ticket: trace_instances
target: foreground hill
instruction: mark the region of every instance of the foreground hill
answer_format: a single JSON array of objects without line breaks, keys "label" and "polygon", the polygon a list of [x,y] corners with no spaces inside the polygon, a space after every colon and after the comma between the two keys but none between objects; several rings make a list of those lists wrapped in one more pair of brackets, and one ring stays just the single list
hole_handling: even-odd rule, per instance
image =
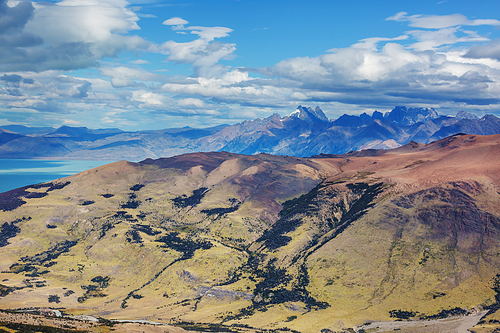
[{"label": "foreground hill", "polygon": [[123,159],[137,161],[147,158],[167,157],[192,152],[223,151],[249,155],[264,153],[276,155],[309,156],[323,153],[328,154],[341,154],[346,152],[372,148],[382,149],[395,148],[413,141],[421,143],[427,143],[459,133],[485,135],[500,134],[500,119],[492,115],[487,115],[479,119],[474,115],[461,110],[456,117],[440,116],[433,108],[407,108],[401,105],[384,114],[375,110],[371,115],[364,113],[358,116],[344,115],[335,120],[329,120],[319,107],[315,109],[299,106],[295,111],[284,117],[275,114],[267,118],[247,121],[230,126],[224,125],[204,129],[182,128],[151,131],[125,132],[115,129],[94,130],[83,127],[72,127],[64,126],[58,129],[30,128],[10,125],[0,129],[0,158],[49,158],[91,160],[110,160],[114,161]]},{"label": "foreground hill", "polygon": [[[206,323],[235,331],[251,329],[296,330],[301,332],[338,331],[373,321],[415,318],[434,319],[473,313],[487,314],[478,330],[488,331],[500,317],[500,223],[500,136],[455,135],[426,145],[413,142],[394,150],[369,150],[340,155],[322,155],[310,158],[285,157],[262,154],[251,156],[228,153],[197,153],[137,163],[117,162],[50,183],[31,186],[0,194],[0,243],[2,254],[0,261],[0,307],[4,309],[54,307],[72,315],[90,315],[113,319],[139,319],[195,327],[187,323]],[[366,331],[379,331],[374,324],[362,327]]]}]

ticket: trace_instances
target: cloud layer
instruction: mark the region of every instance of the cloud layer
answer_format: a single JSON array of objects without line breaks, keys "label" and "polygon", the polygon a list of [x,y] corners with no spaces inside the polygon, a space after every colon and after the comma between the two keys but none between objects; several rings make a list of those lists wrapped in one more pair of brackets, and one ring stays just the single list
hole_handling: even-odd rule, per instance
[{"label": "cloud layer", "polygon": [[[141,37],[140,18],[154,17],[140,14],[141,7],[133,7],[125,0],[63,0],[55,3],[41,2],[10,2],[0,0],[0,122],[51,125],[64,123],[81,124],[93,127],[112,126],[124,128],[144,128],[158,126],[158,120],[165,122],[162,127],[190,125],[199,126],[214,125],[268,115],[281,110],[285,113],[301,104],[320,104],[332,118],[345,112],[356,113],[399,105],[440,107],[445,110],[495,111],[500,109],[500,41],[476,29],[494,29],[500,25],[497,19],[471,19],[462,14],[439,15],[410,15],[402,11],[384,19],[387,23],[398,22],[409,27],[404,33],[393,36],[368,36],[343,48],[331,48],[320,55],[285,59],[272,66],[263,68],[232,67],[231,62],[237,55],[237,46],[232,37],[234,30],[228,27],[191,25],[185,18],[172,17],[162,21],[158,29],[166,29],[175,37],[157,43]],[[181,75],[157,70],[151,57],[162,57],[163,62],[181,64],[191,69],[191,75]],[[125,60],[123,55],[133,53],[142,58]],[[76,73],[77,69],[87,69],[88,74]]]},{"label": "cloud layer", "polygon": [[119,0],[66,0],[53,4],[47,2],[33,3],[25,1],[9,6],[6,0],[0,0],[0,71],[34,71],[38,72],[46,70],[70,70],[97,66],[100,59],[107,57],[114,57],[124,50],[134,50],[148,47],[149,43],[139,36],[127,35],[131,31],[140,29],[136,22],[140,19],[134,12],[126,8],[128,2]]}]

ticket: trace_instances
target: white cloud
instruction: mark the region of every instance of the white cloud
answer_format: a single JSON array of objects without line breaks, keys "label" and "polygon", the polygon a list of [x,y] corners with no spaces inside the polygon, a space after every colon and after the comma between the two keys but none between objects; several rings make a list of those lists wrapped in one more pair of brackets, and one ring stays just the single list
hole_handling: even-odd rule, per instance
[{"label": "white cloud", "polygon": [[179,17],[174,17],[167,20],[166,20],[162,23],[163,25],[176,26],[182,26],[188,24],[189,22]]},{"label": "white cloud", "polygon": [[188,107],[198,107],[200,108],[205,106],[205,102],[203,100],[192,98],[185,98],[187,99],[182,99],[177,101],[177,102],[179,106]]},{"label": "white cloud", "polygon": [[120,66],[118,67],[107,67],[100,69],[100,70],[103,75],[111,77],[111,83],[115,88],[120,87],[131,87],[144,86],[143,81],[149,82],[150,81],[161,81],[165,78],[162,75],[153,73],[140,69],[128,68],[129,67]]},{"label": "white cloud", "polygon": [[[56,3],[36,2],[34,8],[30,2],[21,2],[15,6],[2,9],[3,14],[2,22],[10,22],[11,28],[8,33],[2,34],[0,23],[0,70],[14,71],[18,70],[31,71],[41,71],[49,69],[60,69],[67,70],[97,66],[97,61],[105,57],[114,57],[124,50],[145,49],[150,44],[139,36],[129,35],[130,31],[139,30],[137,23],[139,19],[135,12],[127,8],[129,2],[120,0],[64,0]],[[0,7],[5,7],[5,0],[1,0]]]},{"label": "white cloud", "polygon": [[488,58],[500,60],[500,39],[497,39],[483,45],[475,45],[471,47],[465,56],[471,58]]},{"label": "white cloud", "polygon": [[67,125],[76,126],[81,124],[81,122],[79,121],[68,119],[64,119],[63,122],[64,125]]},{"label": "white cloud", "polygon": [[408,16],[407,12],[400,12],[385,19],[400,22],[409,22],[408,26],[429,29],[440,29],[461,26],[470,26],[487,25],[498,26],[500,25],[500,21],[495,19],[484,19],[470,20],[462,14],[440,15],[414,15]]},{"label": "white cloud", "polygon": [[[463,109],[478,108],[485,109],[497,107],[500,102],[500,40],[490,41],[472,28],[478,24],[497,25],[497,20],[471,20],[462,15],[430,16],[399,13],[387,19],[406,23],[413,28],[398,36],[364,38],[349,47],[332,49],[319,56],[285,59],[271,67],[258,69],[232,68],[220,62],[234,57],[236,45],[218,40],[230,36],[232,28],[188,26],[189,22],[178,17],[164,21],[174,32],[190,34],[182,37],[186,42],[169,41],[149,46],[148,51],[165,55],[167,61],[190,65],[194,72],[191,77],[146,71],[134,65],[148,64],[146,60],[126,58],[131,67],[100,61],[102,57],[118,53],[122,50],[142,47],[149,43],[128,33],[138,30],[138,12],[130,9],[125,1],[65,0],[49,6],[39,2],[33,7],[20,7],[20,15],[8,14],[14,19],[9,25],[17,35],[2,34],[0,21],[0,68],[10,65],[8,76],[0,75],[0,102],[3,110],[9,109],[34,115],[46,114],[55,119],[57,114],[70,114],[56,120],[75,119],[77,114],[96,123],[131,128],[137,124],[189,115],[188,123],[203,125],[232,122],[245,119],[266,116],[285,107],[287,112],[301,103],[321,104],[332,117],[338,112],[354,112],[388,108],[400,104],[412,106],[440,106]],[[83,68],[98,65],[87,80],[62,74],[63,69]],[[13,62],[18,51],[27,51],[29,56],[23,63]],[[74,21],[67,31],[56,31],[50,20],[60,23],[63,30]],[[40,72],[27,72],[26,68]],[[13,44],[22,42],[29,46]],[[93,16],[96,9],[102,10]],[[1,44],[8,39],[10,44]]]},{"label": "white cloud", "polygon": [[149,61],[141,59],[137,59],[139,60],[129,61],[129,63],[137,65],[146,64],[152,64]]},{"label": "white cloud", "polygon": [[190,30],[192,34],[196,34],[198,35],[203,39],[207,41],[211,41],[217,38],[227,37],[233,30],[229,28],[225,27],[208,27],[193,26],[185,28],[185,30]]},{"label": "white cloud", "polygon": [[167,61],[186,64],[192,64],[195,76],[210,77],[220,77],[228,68],[217,63],[223,59],[232,59],[237,45],[230,43],[222,43],[214,40],[217,38],[227,37],[233,30],[225,27],[202,27],[198,26],[184,27],[188,22],[180,18],[172,18],[162,23],[166,25],[173,25],[172,29],[181,32],[189,31],[193,34],[198,35],[198,39],[189,42],[179,43],[172,40],[151,48],[152,51],[168,55]]},{"label": "white cloud", "polygon": [[161,94],[159,94],[143,90],[138,90],[140,91],[133,91],[132,94],[132,101],[135,101],[143,103],[147,106],[151,106],[156,107],[160,106],[165,105],[168,99],[167,97]]}]

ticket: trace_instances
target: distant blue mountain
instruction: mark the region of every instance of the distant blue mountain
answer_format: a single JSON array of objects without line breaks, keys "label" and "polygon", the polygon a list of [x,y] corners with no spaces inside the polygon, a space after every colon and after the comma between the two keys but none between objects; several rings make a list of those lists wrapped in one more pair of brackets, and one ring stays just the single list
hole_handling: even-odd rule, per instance
[{"label": "distant blue mountain", "polygon": [[371,115],[364,113],[360,115],[344,115],[334,120],[329,120],[320,108],[298,106],[296,110],[283,117],[275,113],[268,118],[245,121],[237,124],[198,129],[188,127],[149,131],[126,132],[118,129],[89,129],[85,127],[33,128],[12,125],[4,126],[0,133],[0,158],[38,158],[130,160],[136,161],[148,158],[165,157],[199,151],[225,151],[246,154],[266,153],[279,155],[308,156],[322,154],[338,154],[364,149],[394,148],[412,142],[426,143],[459,133],[484,135],[500,134],[500,119],[492,115],[487,115],[479,119],[475,115],[462,111],[455,117],[441,116],[432,108],[407,108],[399,105],[385,114],[375,110]]}]

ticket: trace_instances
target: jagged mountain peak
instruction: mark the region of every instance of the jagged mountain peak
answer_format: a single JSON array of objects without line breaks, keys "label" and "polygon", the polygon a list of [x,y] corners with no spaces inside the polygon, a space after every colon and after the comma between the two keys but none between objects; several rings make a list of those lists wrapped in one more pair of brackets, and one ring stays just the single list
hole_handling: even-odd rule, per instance
[{"label": "jagged mountain peak", "polygon": [[314,122],[326,122],[330,121],[328,119],[319,106],[317,106],[314,110],[310,107],[304,107],[300,105],[299,105],[296,110],[289,114],[286,118],[297,118],[311,123]]},{"label": "jagged mountain peak", "polygon": [[478,119],[480,118],[476,115],[472,113],[467,112],[463,110],[462,110],[458,112],[457,111],[456,118],[463,119]]},{"label": "jagged mountain peak", "polygon": [[438,113],[432,108],[408,108],[405,106],[396,106],[395,108],[384,116],[386,119],[399,125],[406,126],[415,124],[420,122],[424,122],[430,119],[435,119],[439,118]]}]

